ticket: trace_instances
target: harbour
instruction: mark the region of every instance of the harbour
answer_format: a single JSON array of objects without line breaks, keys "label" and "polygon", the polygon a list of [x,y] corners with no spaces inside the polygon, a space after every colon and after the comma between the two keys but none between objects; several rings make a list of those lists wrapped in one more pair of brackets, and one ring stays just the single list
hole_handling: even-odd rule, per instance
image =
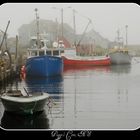
[{"label": "harbour", "polygon": [[[38,130],[80,130],[134,130],[138,129],[140,122],[140,112],[138,108],[140,107],[140,97],[139,92],[140,88],[139,84],[140,80],[140,75],[139,71],[140,67],[140,47],[139,38],[136,42],[137,37],[134,33],[135,26],[130,22],[124,22],[123,19],[121,24],[114,23],[114,28],[111,23],[109,29],[104,33],[110,33],[110,37],[106,38],[97,19],[88,11],[86,16],[79,11],[82,11],[79,6],[71,3],[71,6],[58,4],[55,5],[47,3],[43,5],[36,5],[36,7],[26,4],[22,7],[19,3],[18,5],[21,9],[26,5],[28,10],[25,13],[29,10],[28,14],[30,18],[25,22],[24,20],[17,26],[15,31],[13,25],[14,24],[13,20],[6,19],[4,26],[0,26],[0,111],[0,127],[4,130],[30,130],[34,129]],[[9,37],[9,32],[11,35],[11,29],[15,32],[19,32],[15,36]],[[130,9],[135,5],[131,5],[122,8],[123,14],[125,8]],[[43,6],[45,11],[50,12],[50,14],[43,15]],[[58,10],[60,13],[60,18],[53,10]],[[14,11],[13,5],[8,4],[9,7]],[[86,4],[92,9],[96,4],[90,5]],[[20,22],[20,17],[14,20]],[[5,10],[3,6],[0,10],[1,11]],[[117,36],[116,38],[115,31],[117,29]],[[0,14],[0,19],[4,16]],[[113,21],[118,21],[118,17]],[[107,30],[105,26],[103,30]],[[126,16],[121,17],[126,18]]]},{"label": "harbour", "polygon": [[[23,86],[27,87],[28,91],[33,91],[34,93],[42,90],[49,93],[53,101],[50,105],[50,109],[46,104],[45,111],[41,114],[35,115],[28,117],[24,117],[16,115],[15,117],[11,115],[4,113],[4,109],[0,101],[0,112],[1,126],[6,129],[56,129],[64,130],[67,129],[90,129],[94,130],[98,129],[101,130],[105,129],[134,130],[139,127],[140,117],[140,113],[139,109],[140,104],[139,85],[139,72],[140,64],[133,60],[132,65],[121,66],[97,67],[92,69],[74,70],[75,69],[63,72],[63,77],[54,77],[49,79],[45,78],[36,79],[31,79],[19,81],[15,80],[5,88],[11,88],[15,89],[17,88],[23,90]],[[16,118],[13,123],[12,118]],[[21,122],[17,121],[21,119]],[[137,58],[138,62],[140,59]]]}]

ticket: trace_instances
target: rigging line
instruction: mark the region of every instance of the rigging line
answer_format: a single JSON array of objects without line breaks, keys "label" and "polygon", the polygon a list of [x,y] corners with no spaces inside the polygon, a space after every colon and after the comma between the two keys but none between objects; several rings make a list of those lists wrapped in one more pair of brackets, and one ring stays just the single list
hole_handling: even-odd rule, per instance
[{"label": "rigging line", "polygon": [[94,25],[91,19],[91,24],[93,29],[94,29]]},{"label": "rigging line", "polygon": [[75,13],[77,13],[83,17],[89,20],[90,22],[90,24],[92,24],[94,30],[94,25],[91,19],[88,17],[79,13],[79,12],[75,10]]},{"label": "rigging line", "polygon": [[[52,106],[55,104],[54,103],[51,97],[50,97],[47,99],[48,101],[47,105],[48,109],[48,113],[50,113],[52,119],[53,119],[52,112]],[[52,103],[53,105],[50,106],[50,103]]]},{"label": "rigging line", "polygon": [[77,13],[81,16],[89,20],[89,19],[91,19],[86,16],[80,13],[76,10],[75,9],[75,13]]},{"label": "rigging line", "polygon": [[10,23],[10,20],[9,20],[6,28],[1,42],[0,46],[0,50],[1,50],[5,37]]},{"label": "rigging line", "polygon": [[77,46],[81,44],[80,43],[85,35],[87,29],[91,22],[90,18],[89,21],[81,37],[81,38],[78,43]]},{"label": "rigging line", "polygon": [[[92,20],[88,17],[78,12],[77,10],[74,9],[75,13],[78,13],[81,16],[87,19],[87,20],[90,21],[90,23],[93,25],[93,23]],[[94,27],[94,26],[93,27]]]}]

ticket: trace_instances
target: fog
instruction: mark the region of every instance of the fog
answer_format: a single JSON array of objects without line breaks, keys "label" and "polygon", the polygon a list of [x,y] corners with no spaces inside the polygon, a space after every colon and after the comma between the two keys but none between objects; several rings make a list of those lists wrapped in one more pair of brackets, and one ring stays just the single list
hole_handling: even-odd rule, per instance
[{"label": "fog", "polygon": [[[76,18],[76,32],[78,33],[82,33],[87,25],[88,21],[87,17],[91,19],[93,24],[89,26],[88,30],[93,29],[98,32],[105,38],[109,39],[110,41],[114,41],[117,35],[116,31],[120,28],[120,35],[124,37],[125,40],[125,25],[128,25],[128,44],[140,44],[140,6],[134,3],[100,3],[66,3],[33,3],[6,3],[0,6],[0,7],[0,29],[4,31],[8,22],[8,20],[10,20],[10,24],[8,29],[8,33],[9,37],[15,37],[18,33],[18,28],[23,24],[28,24],[33,20],[35,19],[35,13],[34,9],[38,7],[38,11],[40,19],[46,19],[55,21],[57,17],[57,19],[60,24],[61,20],[61,9],[62,7],[64,12],[63,19],[64,17],[64,22],[69,24],[72,28],[73,26],[73,20],[72,9],[74,9],[78,12],[75,14]],[[55,7],[55,9],[53,8],[51,7]],[[70,7],[72,8],[67,8]]]}]

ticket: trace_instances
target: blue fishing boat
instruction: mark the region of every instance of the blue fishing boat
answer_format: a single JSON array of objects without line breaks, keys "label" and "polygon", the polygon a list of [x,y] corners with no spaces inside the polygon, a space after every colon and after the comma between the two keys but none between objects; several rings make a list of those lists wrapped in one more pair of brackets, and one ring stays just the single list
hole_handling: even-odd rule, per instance
[{"label": "blue fishing boat", "polygon": [[47,45],[48,40],[44,36],[46,35],[41,36],[41,34],[39,32],[39,17],[37,13],[37,8],[34,10],[36,11],[36,15],[37,31],[37,36],[31,38],[31,41],[34,42],[31,47],[26,51],[28,52],[27,56],[28,56],[25,66],[26,76],[44,77],[51,76],[61,75],[63,71],[63,59],[61,58],[62,48],[57,48],[53,47],[53,45],[49,47]]},{"label": "blue fishing boat", "polygon": [[[63,59],[61,57],[52,55],[49,55],[45,52],[49,52],[49,50],[35,49],[28,49],[28,51],[30,55],[27,60],[25,66],[26,76],[30,76],[43,77],[52,76],[61,75],[63,71]],[[55,52],[60,51],[55,49],[56,50],[52,50],[52,52]]]}]

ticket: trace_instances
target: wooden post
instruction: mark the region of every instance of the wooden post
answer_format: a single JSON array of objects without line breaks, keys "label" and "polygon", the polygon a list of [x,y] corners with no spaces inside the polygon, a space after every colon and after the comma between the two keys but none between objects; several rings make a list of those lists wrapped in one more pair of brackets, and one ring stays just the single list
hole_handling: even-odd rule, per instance
[{"label": "wooden post", "polygon": [[18,69],[18,36],[16,34],[16,48],[15,61],[15,69],[17,75]]}]

